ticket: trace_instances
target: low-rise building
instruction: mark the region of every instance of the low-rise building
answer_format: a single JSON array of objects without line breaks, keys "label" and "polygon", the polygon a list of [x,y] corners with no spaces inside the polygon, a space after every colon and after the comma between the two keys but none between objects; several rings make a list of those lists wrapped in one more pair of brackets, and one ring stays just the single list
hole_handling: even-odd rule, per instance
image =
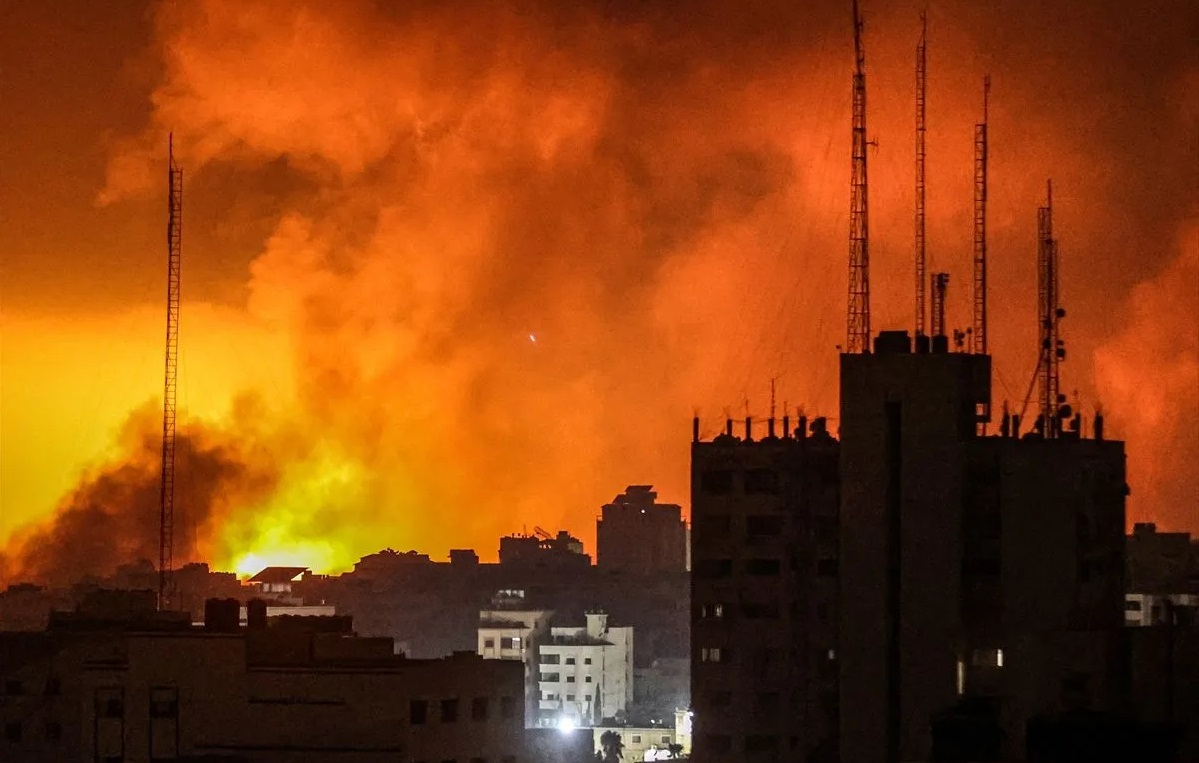
[{"label": "low-rise building", "polygon": [[288,618],[248,629],[238,626],[238,603],[230,599],[211,606],[205,627],[190,626],[187,618],[148,613],[118,620],[79,613],[53,617],[46,632],[0,634],[0,760],[65,763],[95,761],[134,763],[188,758],[275,763],[489,760],[515,762],[524,756],[521,667],[513,662],[484,660],[468,652],[437,660],[412,660],[394,655],[390,639],[360,639],[351,632],[349,618]]},{"label": "low-rise building", "polygon": [[538,714],[539,700],[541,695],[538,682],[538,644],[549,637],[552,611],[528,608],[523,590],[497,591],[490,608],[480,612],[477,639],[477,654],[488,660],[519,661],[523,666],[525,717],[528,724],[535,725]]},{"label": "low-rise building", "polygon": [[633,697],[633,629],[629,627],[610,627],[605,612],[587,613],[585,627],[552,627],[549,639],[538,645],[540,676],[537,724],[543,726],[596,726],[609,719],[623,721]]}]

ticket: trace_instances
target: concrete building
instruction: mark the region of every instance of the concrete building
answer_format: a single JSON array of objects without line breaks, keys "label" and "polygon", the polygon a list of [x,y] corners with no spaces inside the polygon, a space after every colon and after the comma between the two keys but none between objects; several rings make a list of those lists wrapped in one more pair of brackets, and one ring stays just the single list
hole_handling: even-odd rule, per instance
[{"label": "concrete building", "polygon": [[633,698],[633,629],[629,627],[611,627],[607,615],[601,612],[587,613],[585,628],[552,627],[549,638],[537,644],[539,666],[537,726],[582,727],[596,726],[607,720],[623,721]]},{"label": "concrete building", "polygon": [[538,722],[541,693],[539,682],[538,645],[549,638],[552,611],[527,608],[524,590],[497,591],[490,608],[479,612],[476,654],[488,660],[502,660],[520,662],[523,667],[524,718],[531,727]]},{"label": "concrete building", "polygon": [[920,761],[930,757],[932,721],[966,700],[985,699],[1003,733],[1005,760],[1021,756],[1027,720],[1056,706],[1064,694],[1083,692],[1096,709],[1113,709],[1121,700],[1119,651],[1123,621],[1125,463],[1122,443],[1084,439],[1068,431],[1059,439],[977,435],[991,399],[989,356],[942,352],[914,354],[906,332],[882,332],[872,353],[841,356],[841,470],[839,647],[842,760]]},{"label": "concrete building", "polygon": [[694,742],[693,758],[697,763],[747,761],[815,761],[832,751],[837,725],[836,637],[837,585],[838,444],[820,418],[809,424],[802,418],[793,433],[785,416],[780,432],[768,421],[764,438],[755,441],[749,420],[742,440],[734,436],[731,420],[723,434],[708,442],[699,441],[697,421],[692,451],[692,635],[691,676]]},{"label": "concrete building", "polygon": [[644,575],[667,571],[676,572],[685,570],[687,565],[686,524],[682,518],[680,505],[657,503],[657,494],[650,485],[631,485],[610,503],[603,506],[597,521],[597,566],[606,571],[621,572]]},{"label": "concrete building", "polygon": [[389,639],[356,639],[346,618],[297,618],[258,628],[239,628],[236,600],[211,605],[205,627],[189,626],[187,616],[98,617],[84,613],[55,616],[45,632],[0,634],[0,730],[0,759],[36,763],[110,762],[137,763],[165,760],[211,760],[271,763],[422,761],[517,761],[524,757],[520,667],[515,663],[483,660],[469,652],[438,660],[411,660],[395,656]]},{"label": "concrete building", "polygon": [[500,565],[514,568],[533,569],[562,572],[579,570],[591,566],[591,558],[583,552],[583,543],[562,529],[554,537],[540,528],[535,528],[534,533],[530,535],[522,534],[500,537],[499,559]]}]

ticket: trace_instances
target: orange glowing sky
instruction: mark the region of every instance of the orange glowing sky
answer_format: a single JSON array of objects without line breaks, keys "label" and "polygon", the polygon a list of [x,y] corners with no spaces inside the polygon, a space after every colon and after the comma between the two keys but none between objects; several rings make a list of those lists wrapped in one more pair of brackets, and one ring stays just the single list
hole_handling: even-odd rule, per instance
[{"label": "orange glowing sky", "polygon": [[[0,115],[0,534],[16,567],[35,544],[89,570],[156,550],[156,527],[132,520],[151,509],[161,372],[165,147],[170,130],[186,173],[180,394],[188,446],[181,464],[181,556],[232,566],[296,560],[332,571],[384,546],[432,552],[470,546],[493,558],[499,535],[535,525],[567,528],[591,545],[597,508],[631,483],[655,483],[664,499],[686,504],[689,419],[697,407],[713,430],[724,410],[765,416],[771,376],[791,409],[836,416],[836,348],[844,336],[851,44],[848,3],[624,2],[262,2],[120,3],[51,0],[0,7]],[[968,321],[972,127],[981,110],[981,76],[991,73],[991,328],[997,402],[1022,399],[1035,359],[1035,210],[1053,176],[1070,356],[1062,376],[1088,413],[1100,402],[1129,449],[1131,519],[1199,532],[1199,96],[1195,8],[1181,1],[957,2],[930,4],[929,249],[932,268],[950,270],[950,325]],[[874,327],[910,327],[914,54],[920,3],[865,3],[870,97]],[[72,535],[106,537],[110,559]]]}]

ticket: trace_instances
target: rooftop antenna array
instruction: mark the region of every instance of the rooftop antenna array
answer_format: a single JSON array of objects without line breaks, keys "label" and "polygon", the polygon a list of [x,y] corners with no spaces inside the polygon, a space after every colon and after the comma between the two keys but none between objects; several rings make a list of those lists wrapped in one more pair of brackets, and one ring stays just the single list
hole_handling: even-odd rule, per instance
[{"label": "rooftop antenna array", "polygon": [[1040,414],[1039,425],[1045,438],[1054,439],[1060,434],[1062,417],[1069,415],[1064,396],[1060,391],[1060,364],[1066,357],[1064,342],[1060,337],[1059,323],[1066,313],[1060,305],[1058,262],[1058,243],[1053,234],[1052,183],[1047,181],[1046,205],[1038,209],[1038,315],[1040,330],[1039,360],[1038,367],[1040,387]]},{"label": "rooftop antenna array", "polygon": [[974,142],[974,201],[973,254],[974,273],[972,350],[976,354],[987,354],[987,255],[986,222],[988,149],[988,107],[990,87],[990,75],[984,77],[983,121],[975,125]]},{"label": "rooftop antenna array", "polygon": [[157,606],[159,610],[167,609],[172,593],[174,503],[176,432],[176,402],[180,300],[182,195],[183,172],[173,158],[173,134],[168,141],[168,212],[167,239],[168,261],[163,423],[160,500],[159,551]]},{"label": "rooftop antenna array", "polygon": [[846,352],[852,354],[868,353],[871,333],[870,322],[869,260],[867,170],[866,92],[862,35],[863,26],[857,0],[853,0],[855,67],[852,82],[852,168],[851,179],[850,244]]},{"label": "rooftop antenna array", "polygon": [[916,137],[915,150],[916,154],[915,191],[915,264],[916,313],[915,336],[921,337],[926,335],[926,314],[925,294],[926,272],[925,201],[926,64],[927,21],[925,11],[921,13],[921,35],[916,51]]},{"label": "rooftop antenna array", "polygon": [[932,280],[933,293],[932,312],[932,336],[937,337],[946,336],[945,315],[946,294],[949,281],[949,274],[945,272],[933,273]]}]

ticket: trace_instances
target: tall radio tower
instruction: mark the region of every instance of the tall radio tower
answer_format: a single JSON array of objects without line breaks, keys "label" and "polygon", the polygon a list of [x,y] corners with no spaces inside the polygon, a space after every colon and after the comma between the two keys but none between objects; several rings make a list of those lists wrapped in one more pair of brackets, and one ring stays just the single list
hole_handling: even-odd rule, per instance
[{"label": "tall radio tower", "polygon": [[1066,399],[1060,392],[1060,364],[1066,357],[1064,342],[1059,336],[1059,321],[1066,315],[1059,302],[1058,243],[1053,234],[1052,181],[1047,183],[1046,206],[1038,209],[1038,315],[1040,327],[1039,369],[1040,379],[1040,422],[1044,436],[1049,439],[1056,438],[1060,430],[1060,411]]},{"label": "tall radio tower", "polygon": [[972,333],[974,354],[987,354],[987,256],[986,223],[988,146],[988,106],[990,86],[990,77],[986,76],[984,80],[983,121],[975,126],[974,151],[974,228],[973,245],[974,267],[973,320]]},{"label": "tall radio tower", "polygon": [[916,53],[916,126],[915,253],[916,321],[915,336],[926,336],[926,313],[925,299],[926,277],[925,200],[925,138],[926,126],[925,122],[926,100],[926,56],[927,24],[926,15],[923,11],[920,16],[921,22],[921,34]]},{"label": "tall radio tower", "polygon": [[167,242],[168,264],[163,423],[160,503],[158,608],[162,610],[168,607],[172,592],[174,503],[176,428],[176,400],[180,298],[182,196],[182,171],[173,158],[173,134],[168,142],[168,211]]},{"label": "tall radio tower", "polygon": [[868,353],[871,333],[870,316],[867,168],[866,93],[862,36],[862,24],[857,0],[853,0],[855,62],[852,97],[852,167],[851,188],[849,290],[847,317],[847,353]]}]

